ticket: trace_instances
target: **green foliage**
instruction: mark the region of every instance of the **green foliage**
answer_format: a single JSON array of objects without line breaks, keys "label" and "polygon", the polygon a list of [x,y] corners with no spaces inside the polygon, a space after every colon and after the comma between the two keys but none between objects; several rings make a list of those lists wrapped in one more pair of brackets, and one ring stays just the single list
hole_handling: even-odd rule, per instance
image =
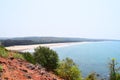
[{"label": "green foliage", "polygon": [[97,80],[96,74],[94,73],[92,73],[88,75],[85,80]]},{"label": "green foliage", "polygon": [[18,53],[14,53],[13,56],[13,57],[17,59],[21,59],[24,60],[24,58],[22,54]]},{"label": "green foliage", "polygon": [[116,80],[120,80],[120,73],[116,73]]},{"label": "green foliage", "polygon": [[109,65],[110,73],[110,80],[116,80],[116,76],[115,65],[116,67],[115,59],[112,59]]},{"label": "green foliage", "polygon": [[0,56],[6,58],[9,56],[8,53],[8,51],[2,46],[0,46]]},{"label": "green foliage", "polygon": [[120,80],[120,73],[117,73],[116,76],[117,80]]},{"label": "green foliage", "polygon": [[0,67],[0,73],[3,69],[2,65],[1,64]]},{"label": "green foliage", "polygon": [[66,80],[81,80],[81,73],[78,68],[78,66],[74,63],[72,59],[66,58],[66,59],[60,62],[59,66],[56,70],[57,74],[62,78]]},{"label": "green foliage", "polygon": [[23,52],[25,53],[22,53],[25,60],[33,64],[35,64],[35,60],[32,54],[28,52]]},{"label": "green foliage", "polygon": [[56,69],[58,65],[58,61],[59,61],[57,53],[49,48],[45,47],[38,47],[37,49],[36,47],[34,54],[33,54],[36,62],[40,64],[48,70],[53,70],[53,72],[55,68]]},{"label": "green foliage", "polygon": [[110,76],[110,80],[120,80],[120,77],[119,68],[116,67],[117,63],[116,63],[115,59],[112,59],[110,63],[109,64]]}]

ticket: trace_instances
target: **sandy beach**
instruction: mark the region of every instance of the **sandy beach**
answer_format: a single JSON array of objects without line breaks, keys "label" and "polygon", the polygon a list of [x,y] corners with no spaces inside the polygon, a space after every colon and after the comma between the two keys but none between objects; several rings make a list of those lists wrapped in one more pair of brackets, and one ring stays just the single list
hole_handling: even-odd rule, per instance
[{"label": "sandy beach", "polygon": [[27,45],[22,45],[12,46],[6,47],[6,49],[14,51],[20,51],[32,49],[36,48],[40,46],[42,46],[52,48],[56,48],[68,46],[79,44],[84,44],[89,42],[71,42],[69,43],[55,43],[45,44],[41,44]]}]

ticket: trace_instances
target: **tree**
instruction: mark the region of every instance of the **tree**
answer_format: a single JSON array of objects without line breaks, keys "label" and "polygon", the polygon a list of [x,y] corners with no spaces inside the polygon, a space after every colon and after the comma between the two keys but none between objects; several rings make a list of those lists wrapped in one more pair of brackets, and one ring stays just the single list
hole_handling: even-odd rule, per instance
[{"label": "tree", "polygon": [[117,64],[114,58],[113,58],[109,64],[110,76],[110,80],[120,80],[120,73],[119,72],[120,68],[117,68],[116,66]]},{"label": "tree", "polygon": [[58,61],[59,61],[57,53],[51,49],[47,47],[38,47],[37,49],[36,47],[34,54],[33,54],[36,62],[40,64],[48,70],[53,70],[53,72],[55,68],[56,69],[58,65]]},{"label": "tree", "polygon": [[116,80],[116,73],[115,68],[116,62],[115,64],[115,59],[112,59],[109,65],[110,73],[110,80]]},{"label": "tree", "polygon": [[57,74],[62,78],[66,80],[81,80],[81,73],[78,68],[78,66],[74,63],[72,59],[66,58],[65,60],[61,61],[57,69],[56,70]]},{"label": "tree", "polygon": [[96,73],[92,72],[94,73],[89,74],[85,80],[97,80],[97,78]]},{"label": "tree", "polygon": [[26,61],[31,62],[29,63],[35,64],[36,63],[34,58],[32,54],[28,52],[23,52],[22,54]]}]

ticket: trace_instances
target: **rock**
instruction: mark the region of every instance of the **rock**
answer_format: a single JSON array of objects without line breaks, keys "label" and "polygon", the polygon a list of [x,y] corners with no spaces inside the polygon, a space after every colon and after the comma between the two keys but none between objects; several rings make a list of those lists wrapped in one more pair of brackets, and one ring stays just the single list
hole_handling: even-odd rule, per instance
[{"label": "rock", "polygon": [[4,80],[9,80],[9,78],[7,77],[5,77]]},{"label": "rock", "polygon": [[39,64],[34,65],[39,69],[40,69],[44,68]]},{"label": "rock", "polygon": [[58,80],[55,78],[53,78],[53,80]]},{"label": "rock", "polygon": [[10,60],[13,60],[14,58],[15,57],[10,57]]},{"label": "rock", "polygon": [[26,74],[24,76],[29,79],[33,79],[32,78],[30,75]]},{"label": "rock", "polygon": [[33,70],[35,69],[35,66],[32,64],[28,64],[26,65],[28,69]]},{"label": "rock", "polygon": [[41,70],[40,74],[43,75],[47,73],[43,70]]},{"label": "rock", "polygon": [[21,59],[16,59],[20,62],[23,62],[23,60]]},{"label": "rock", "polygon": [[22,70],[24,72],[28,72],[28,71],[24,69],[19,69]]}]

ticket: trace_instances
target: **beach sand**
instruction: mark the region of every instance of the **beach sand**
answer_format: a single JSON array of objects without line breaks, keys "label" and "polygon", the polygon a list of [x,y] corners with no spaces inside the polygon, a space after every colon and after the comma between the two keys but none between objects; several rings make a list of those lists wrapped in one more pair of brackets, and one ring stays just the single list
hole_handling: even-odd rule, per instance
[{"label": "beach sand", "polygon": [[7,50],[18,51],[22,51],[27,50],[34,49],[40,46],[42,46],[52,48],[56,48],[69,46],[73,45],[82,44],[89,43],[87,42],[71,42],[67,43],[55,43],[45,44],[41,44],[27,45],[20,45],[14,46],[6,47]]}]

